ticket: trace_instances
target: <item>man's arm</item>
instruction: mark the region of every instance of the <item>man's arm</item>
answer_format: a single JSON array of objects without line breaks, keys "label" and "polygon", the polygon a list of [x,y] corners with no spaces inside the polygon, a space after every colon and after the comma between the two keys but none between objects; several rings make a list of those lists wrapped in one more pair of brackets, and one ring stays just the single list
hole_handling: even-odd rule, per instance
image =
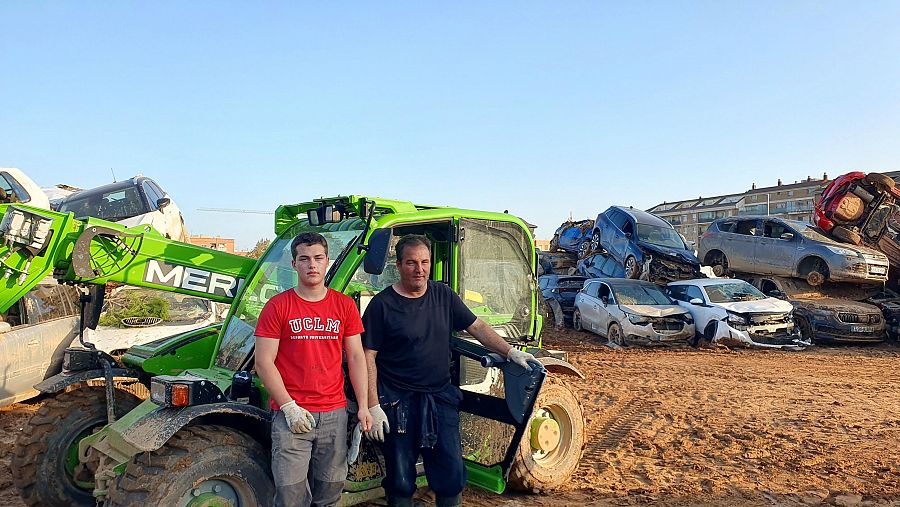
[{"label": "man's arm", "polygon": [[376,361],[375,361],[378,351],[371,349],[364,349],[366,367],[368,376],[367,380],[368,390],[368,406],[372,406],[379,405],[379,402],[377,390],[377,374]]},{"label": "man's arm", "polygon": [[482,320],[477,319],[465,330],[478,340],[483,345],[487,348],[499,354],[504,357],[507,357],[509,352],[512,348],[510,344],[495,331],[492,327]]},{"label": "man's arm", "polygon": [[361,424],[363,431],[369,431],[371,423],[371,418],[369,411],[367,380],[368,376],[367,367],[367,363],[361,340],[361,336],[357,334],[345,338],[344,343],[350,380],[357,400],[358,408],[358,412],[357,416]]},{"label": "man's arm", "polygon": [[280,343],[280,339],[262,337],[256,336],[255,355],[255,368],[263,382],[270,396],[279,407],[292,400],[286,389],[281,375],[274,363]]}]

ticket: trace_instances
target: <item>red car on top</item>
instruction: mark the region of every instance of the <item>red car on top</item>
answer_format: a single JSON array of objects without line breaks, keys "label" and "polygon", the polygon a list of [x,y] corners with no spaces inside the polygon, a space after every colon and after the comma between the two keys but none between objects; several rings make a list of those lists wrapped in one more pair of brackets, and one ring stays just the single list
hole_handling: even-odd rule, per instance
[{"label": "red car on top", "polygon": [[821,199],[816,203],[814,220],[817,226],[838,240],[856,245],[865,244],[881,251],[888,257],[892,268],[900,268],[900,213],[900,191],[891,177],[878,173],[851,172],[835,178],[823,191]]}]

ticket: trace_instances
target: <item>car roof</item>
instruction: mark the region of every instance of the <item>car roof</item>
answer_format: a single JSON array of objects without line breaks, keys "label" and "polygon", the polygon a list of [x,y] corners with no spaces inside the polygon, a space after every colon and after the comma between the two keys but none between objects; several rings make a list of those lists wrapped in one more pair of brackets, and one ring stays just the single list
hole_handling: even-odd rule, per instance
[{"label": "car roof", "polygon": [[721,285],[732,283],[749,283],[743,280],[731,278],[703,278],[699,279],[685,280],[671,282],[667,285],[671,286],[684,285],[694,285],[704,287],[708,286]]},{"label": "car roof", "polygon": [[132,187],[137,185],[146,180],[150,180],[150,178],[143,176],[137,176],[124,180],[103,185],[89,189],[82,190],[71,194],[62,199],[60,202],[63,203],[70,200],[82,198],[86,196],[90,196],[114,191]]},{"label": "car roof", "polygon": [[632,217],[636,223],[641,224],[666,227],[671,229],[671,225],[666,221],[646,211],[628,206],[610,206]]},{"label": "car roof", "polygon": [[630,286],[628,285],[653,286],[659,288],[658,285],[648,281],[623,278],[605,278],[600,277],[587,280],[588,282],[595,281],[599,281],[607,284],[611,286]]}]

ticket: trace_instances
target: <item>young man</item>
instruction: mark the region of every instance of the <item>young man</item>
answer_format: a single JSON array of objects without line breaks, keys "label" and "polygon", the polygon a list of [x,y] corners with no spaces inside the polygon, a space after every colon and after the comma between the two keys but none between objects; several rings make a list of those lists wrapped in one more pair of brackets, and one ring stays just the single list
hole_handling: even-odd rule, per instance
[{"label": "young man", "polygon": [[458,405],[462,399],[461,390],[450,382],[450,338],[452,332],[466,330],[486,347],[530,371],[529,360],[535,360],[531,354],[513,348],[487,324],[476,317],[447,285],[429,281],[431,254],[429,241],[425,236],[407,235],[396,244],[396,261],[401,280],[380,292],[368,305],[363,320],[365,324],[364,343],[369,374],[369,402],[373,418],[371,430],[366,437],[384,442],[383,450],[386,462],[386,476],[382,483],[388,498],[388,504],[394,506],[412,506],[416,475],[415,464],[420,452],[424,460],[425,472],[430,488],[435,492],[437,507],[460,506],[466,477],[461,448]]},{"label": "young man", "polygon": [[342,366],[342,349],[346,354],[350,378],[358,403],[357,415],[363,430],[369,429],[371,422],[367,399],[367,373],[360,335],[363,329],[359,314],[352,299],[324,286],[324,278],[328,264],[327,241],[315,231],[297,235],[291,245],[292,265],[298,276],[298,286],[273,296],[263,308],[256,326],[256,368],[270,396],[272,409],[276,411],[272,426],[272,468],[276,489],[275,506],[332,506],[338,502],[347,473],[347,415]]}]

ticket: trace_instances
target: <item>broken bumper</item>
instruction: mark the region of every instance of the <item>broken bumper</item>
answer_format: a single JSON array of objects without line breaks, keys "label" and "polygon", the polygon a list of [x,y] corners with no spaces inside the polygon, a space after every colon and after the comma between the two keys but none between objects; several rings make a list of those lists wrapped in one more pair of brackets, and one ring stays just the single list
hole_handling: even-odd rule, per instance
[{"label": "broken bumper", "polygon": [[718,321],[715,336],[711,342],[729,346],[736,346],[756,348],[769,348],[787,350],[802,350],[812,345],[810,342],[803,341],[797,328],[792,325],[787,326],[780,324],[766,324],[749,326],[745,329],[739,329],[724,321]]},{"label": "broken bumper", "polygon": [[829,276],[832,281],[861,281],[873,283],[880,283],[888,280],[888,271],[889,265],[886,258],[879,257],[872,255],[864,254],[862,258],[846,259],[841,263],[835,266],[829,266],[830,270]]},{"label": "broken bumper", "polygon": [[670,318],[663,317],[659,318],[651,318],[645,323],[633,323],[627,318],[623,319],[622,326],[622,331],[628,340],[633,341],[642,341],[651,343],[676,342],[682,341],[686,342],[692,339],[695,335],[695,327],[693,323],[686,322],[678,318]]},{"label": "broken bumper", "polygon": [[644,277],[648,281],[659,284],[664,284],[673,281],[695,279],[700,277],[700,266],[689,263],[680,262],[652,254],[645,254],[645,260],[643,268]]}]

